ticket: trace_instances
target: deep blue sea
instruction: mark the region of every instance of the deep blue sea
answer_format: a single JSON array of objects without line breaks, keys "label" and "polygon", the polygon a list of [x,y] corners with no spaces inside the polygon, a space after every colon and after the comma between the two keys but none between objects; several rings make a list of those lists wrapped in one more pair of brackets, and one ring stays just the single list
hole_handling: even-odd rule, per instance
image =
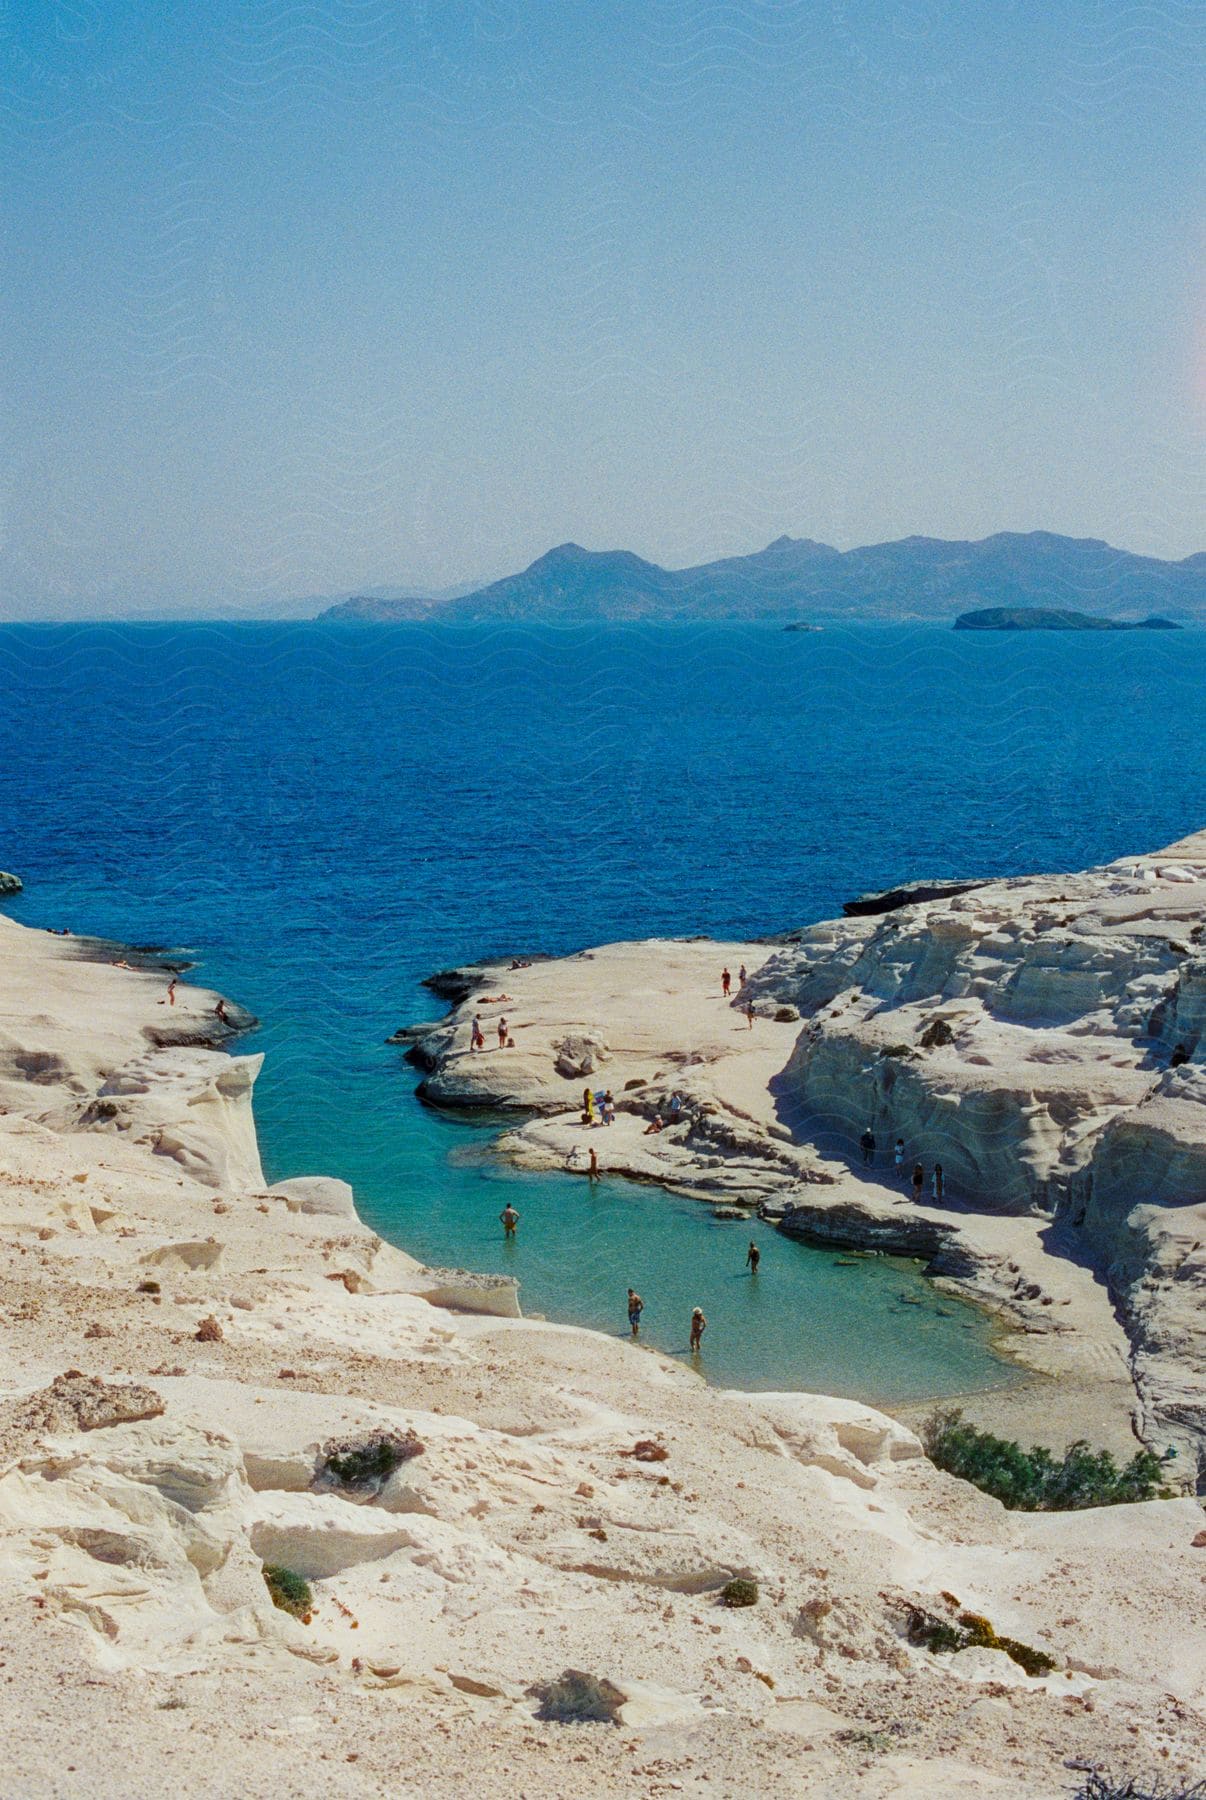
[{"label": "deep blue sea", "polygon": [[[26,922],[187,949],[205,980],[253,1008],[264,1024],[241,1048],[267,1052],[256,1105],[268,1178],[323,1171],[352,1181],[362,1214],[381,1232],[428,1261],[515,1272],[525,1309],[621,1332],[625,1287],[641,1288],[650,1341],[678,1352],[693,1303],[709,1312],[708,1378],[749,1387],[807,1387],[889,1401],[973,1389],[1006,1377],[980,1315],[934,1293],[911,1264],[841,1258],[760,1232],[765,1256],[757,1283],[743,1275],[744,1228],[715,1222],[707,1207],[612,1180],[593,1193],[568,1176],[516,1176],[490,1159],[491,1128],[441,1118],[414,1100],[414,1073],[383,1040],[397,1026],[439,1010],[417,983],[431,970],[491,953],[551,951],[654,933],[760,934],[825,917],[855,892],[906,878],[1073,868],[1167,842],[1206,823],[1206,673],[1201,632],[997,636],[927,628],[839,628],[812,635],[748,626],[560,630],[202,626],[0,627],[0,862],[28,884],[7,910]],[[519,1241],[503,1247],[496,1218],[506,1196],[524,1213]]]}]

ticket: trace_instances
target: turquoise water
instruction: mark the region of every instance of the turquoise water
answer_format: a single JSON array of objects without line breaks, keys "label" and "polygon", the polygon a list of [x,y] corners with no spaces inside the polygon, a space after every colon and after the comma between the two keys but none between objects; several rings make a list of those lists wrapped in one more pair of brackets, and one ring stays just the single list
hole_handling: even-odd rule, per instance
[{"label": "turquoise water", "polygon": [[[489,1133],[423,1110],[390,1031],[435,1009],[417,982],[432,969],[490,953],[549,950],[654,933],[756,934],[825,917],[854,891],[904,878],[1076,866],[1170,840],[1206,822],[1206,694],[1197,633],[1002,638],[929,629],[846,628],[812,636],[756,627],[551,631],[192,627],[0,628],[0,861],[29,883],[9,912],[28,921],[189,948],[204,979],[253,1007],[264,1026],[245,1046],[268,1053],[256,1105],[269,1177],[320,1171],[350,1179],[366,1219],[424,1259],[517,1273],[526,1309],[622,1331],[628,1283],[642,1290],[650,1341],[681,1350],[692,1304],[709,1313],[704,1366],[712,1379],[753,1386],[816,1387],[885,1400],[969,1389],[1004,1376],[979,1315],[936,1296],[914,1268],[805,1248],[758,1227],[765,1258],[756,1284],[741,1272],[748,1232],[652,1189],[506,1174],[486,1154]],[[509,1196],[524,1215],[517,1244],[504,1247],[496,1216]]]}]

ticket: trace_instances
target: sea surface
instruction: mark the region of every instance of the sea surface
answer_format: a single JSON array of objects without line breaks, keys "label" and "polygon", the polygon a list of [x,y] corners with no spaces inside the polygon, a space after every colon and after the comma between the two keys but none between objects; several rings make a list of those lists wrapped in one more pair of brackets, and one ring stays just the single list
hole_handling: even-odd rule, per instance
[{"label": "sea surface", "polygon": [[[1206,673],[1201,632],[983,636],[917,627],[837,628],[810,635],[752,626],[558,630],[177,625],[0,628],[0,862],[28,884],[6,910],[23,921],[187,950],[201,979],[252,1007],[264,1023],[241,1047],[267,1053],[256,1108],[268,1179],[318,1171],[348,1178],[372,1226],[422,1259],[517,1274],[525,1310],[623,1332],[626,1286],[642,1291],[648,1340],[683,1355],[691,1306],[709,1313],[703,1372],[727,1386],[819,1389],[888,1402],[974,1390],[1010,1379],[980,1313],[935,1293],[912,1264],[806,1248],[758,1225],[763,1270],[744,1274],[746,1228],[714,1221],[707,1207],[627,1183],[515,1174],[490,1156],[494,1127],[443,1118],[414,1099],[415,1074],[383,1040],[398,1026],[441,1010],[418,983],[431,970],[488,955],[555,951],[652,934],[758,935],[824,918],[854,893],[903,879],[1076,868],[1168,842],[1206,823]],[[508,1198],[523,1214],[518,1241],[504,1246],[497,1217]]]}]

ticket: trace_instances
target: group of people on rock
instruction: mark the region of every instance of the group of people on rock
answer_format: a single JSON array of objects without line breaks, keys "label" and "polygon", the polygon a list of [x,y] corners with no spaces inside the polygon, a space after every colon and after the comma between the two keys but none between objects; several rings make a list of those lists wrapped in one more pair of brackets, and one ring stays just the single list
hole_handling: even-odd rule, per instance
[{"label": "group of people on rock", "polygon": [[[872,1129],[869,1125],[859,1140],[863,1166],[874,1167],[877,1140]],[[936,1161],[930,1175],[930,1193],[935,1203],[942,1204],[945,1196],[945,1183],[942,1165]],[[914,1161],[911,1177],[912,1195],[915,1203],[920,1203],[927,1179],[924,1168],[920,1161]],[[906,1162],[906,1148],[904,1139],[898,1136],[893,1147],[893,1163],[895,1172],[899,1177],[903,1173]]]},{"label": "group of people on rock", "polygon": [[[500,1015],[497,1024],[498,1049],[515,1048],[514,1038],[511,1034],[506,1015]],[[470,1049],[475,1053],[484,1049],[486,1040],[483,1032],[479,1015],[475,1013],[472,1019]]]},{"label": "group of people on rock", "polygon": [[[728,999],[731,997],[733,976],[726,965],[722,970],[721,979],[722,998]],[[748,1000],[744,1009],[748,1027],[752,1031],[756,1015],[753,1002]],[[743,962],[738,971],[738,998],[746,986],[748,975],[746,967]]]},{"label": "group of people on rock", "polygon": [[597,1124],[611,1126],[614,1122],[616,1114],[616,1106],[611,1090],[593,1091],[588,1085],[583,1092],[583,1101],[581,1115],[581,1122],[584,1126],[593,1127]]}]

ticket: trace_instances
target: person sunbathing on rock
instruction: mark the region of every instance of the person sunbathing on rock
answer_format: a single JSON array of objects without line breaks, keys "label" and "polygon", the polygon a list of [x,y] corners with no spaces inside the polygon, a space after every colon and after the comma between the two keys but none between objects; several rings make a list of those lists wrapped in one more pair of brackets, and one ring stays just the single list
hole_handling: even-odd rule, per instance
[{"label": "person sunbathing on rock", "polygon": [[645,1128],[643,1135],[654,1135],[660,1133],[664,1128],[664,1121],[660,1113],[655,1115],[653,1119]]}]

